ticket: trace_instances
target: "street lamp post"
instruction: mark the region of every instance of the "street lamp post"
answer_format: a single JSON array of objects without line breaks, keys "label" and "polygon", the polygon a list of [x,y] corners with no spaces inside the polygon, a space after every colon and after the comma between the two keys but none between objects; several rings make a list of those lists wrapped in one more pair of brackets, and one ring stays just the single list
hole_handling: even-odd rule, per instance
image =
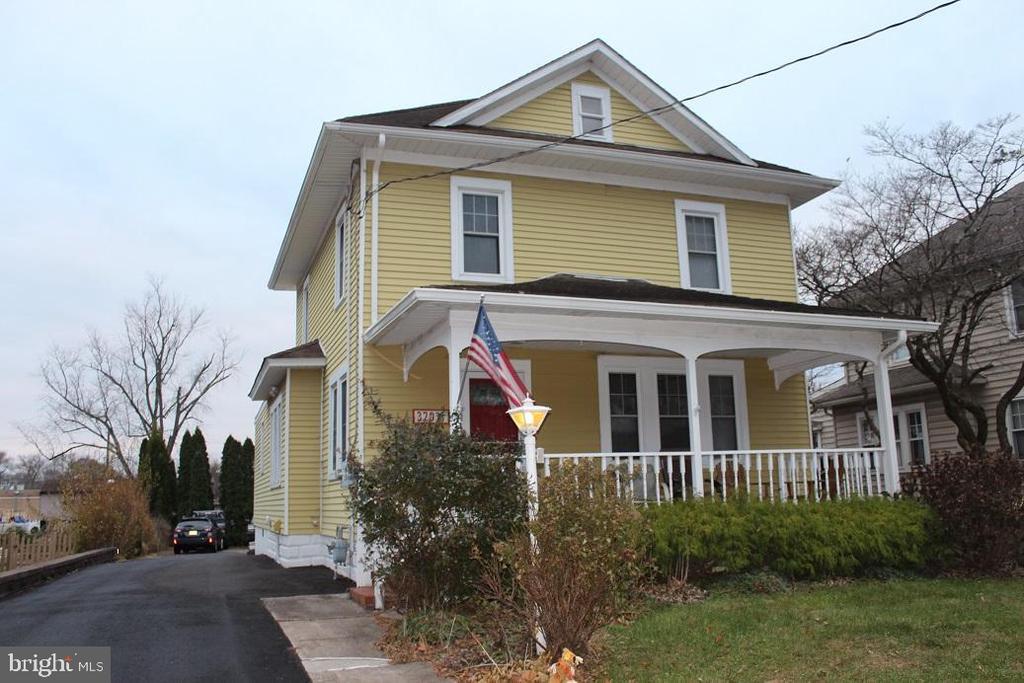
[{"label": "street lamp post", "polygon": [[538,493],[538,479],[536,445],[536,435],[551,409],[545,406],[535,405],[533,400],[528,394],[520,406],[509,409],[507,413],[515,423],[523,437],[525,465],[528,486],[530,494],[529,512],[530,520],[536,515],[536,504]]}]

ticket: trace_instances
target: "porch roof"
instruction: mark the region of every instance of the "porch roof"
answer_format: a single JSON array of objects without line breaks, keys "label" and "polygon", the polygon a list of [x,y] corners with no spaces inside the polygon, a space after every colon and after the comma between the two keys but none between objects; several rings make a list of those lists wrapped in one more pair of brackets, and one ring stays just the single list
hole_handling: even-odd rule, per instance
[{"label": "porch roof", "polygon": [[439,345],[460,351],[469,344],[476,309],[482,299],[503,341],[577,341],[613,343],[654,348],[687,357],[752,348],[768,358],[778,383],[808,368],[846,360],[878,358],[884,341],[903,332],[927,332],[936,329],[936,323],[887,317],[863,311],[823,308],[790,302],[764,300],[656,285],[641,280],[560,274],[532,281],[507,285],[443,285],[413,289],[366,332],[365,341],[375,345],[403,345],[406,373],[420,355]]},{"label": "porch roof", "polygon": [[255,401],[273,398],[272,389],[280,384],[289,368],[323,368],[326,363],[326,358],[318,339],[266,356],[263,361],[249,393],[250,399]]}]

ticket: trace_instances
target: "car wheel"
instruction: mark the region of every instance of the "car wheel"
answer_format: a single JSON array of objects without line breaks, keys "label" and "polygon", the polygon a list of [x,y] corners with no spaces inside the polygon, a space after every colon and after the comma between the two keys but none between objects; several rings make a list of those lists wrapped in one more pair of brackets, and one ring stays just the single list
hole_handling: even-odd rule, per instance
[{"label": "car wheel", "polygon": [[178,547],[174,547],[173,551],[175,555],[179,555],[181,553],[181,549]]}]

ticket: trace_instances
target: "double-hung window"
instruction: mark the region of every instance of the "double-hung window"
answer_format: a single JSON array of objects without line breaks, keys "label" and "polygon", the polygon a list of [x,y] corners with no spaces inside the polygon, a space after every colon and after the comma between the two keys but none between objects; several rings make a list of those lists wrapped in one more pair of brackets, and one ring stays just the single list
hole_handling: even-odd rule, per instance
[{"label": "double-hung window", "polygon": [[334,300],[335,308],[339,307],[343,299],[345,286],[346,260],[346,241],[347,207],[343,207],[336,218],[335,225],[335,269]]},{"label": "double-hung window", "polygon": [[270,473],[269,478],[271,487],[275,487],[281,485],[282,443],[282,427],[284,416],[282,408],[282,402],[279,398],[271,407],[269,419],[270,423]]},{"label": "double-hung window", "polygon": [[[913,466],[922,466],[929,462],[929,451],[925,409],[922,403],[913,405],[893,407],[893,433],[896,444],[898,465],[902,471]],[[876,423],[876,414],[872,410],[870,414],[870,424],[863,413],[858,414],[858,428],[861,447],[878,447],[880,443],[879,435],[871,426]]]},{"label": "double-hung window", "polygon": [[1017,398],[1011,402],[1009,409],[1009,416],[1008,425],[1010,432],[1011,441],[1014,453],[1020,457],[1024,457],[1024,398]]},{"label": "double-hung window", "polygon": [[343,478],[347,472],[348,427],[348,391],[347,374],[343,368],[332,377],[329,386],[329,438],[328,471],[331,478]]},{"label": "double-hung window", "polygon": [[574,135],[596,140],[613,141],[611,122],[610,92],[609,88],[580,83],[573,83],[571,87],[574,128]]},{"label": "double-hung window", "polygon": [[1008,320],[1011,333],[1018,335],[1024,335],[1024,277],[1013,282],[1008,291]]},{"label": "double-hung window", "polygon": [[676,200],[677,237],[682,287],[727,293],[731,292],[725,211],[724,205],[683,200]]},{"label": "double-hung window", "polygon": [[454,280],[505,283],[514,281],[512,245],[512,216],[511,182],[500,180],[453,176],[451,183],[452,276]]},{"label": "double-hung window", "polygon": [[612,452],[635,452],[640,450],[640,430],[637,373],[608,373],[608,386],[611,442]]}]

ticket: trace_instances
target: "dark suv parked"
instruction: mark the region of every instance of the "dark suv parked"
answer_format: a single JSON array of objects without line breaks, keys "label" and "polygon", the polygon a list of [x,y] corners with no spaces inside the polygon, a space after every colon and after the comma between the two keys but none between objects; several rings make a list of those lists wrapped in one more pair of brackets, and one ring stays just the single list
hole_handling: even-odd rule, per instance
[{"label": "dark suv parked", "polygon": [[224,548],[223,529],[206,517],[189,517],[179,521],[172,535],[172,542],[174,553],[178,554],[192,550],[204,550],[215,552]]}]

